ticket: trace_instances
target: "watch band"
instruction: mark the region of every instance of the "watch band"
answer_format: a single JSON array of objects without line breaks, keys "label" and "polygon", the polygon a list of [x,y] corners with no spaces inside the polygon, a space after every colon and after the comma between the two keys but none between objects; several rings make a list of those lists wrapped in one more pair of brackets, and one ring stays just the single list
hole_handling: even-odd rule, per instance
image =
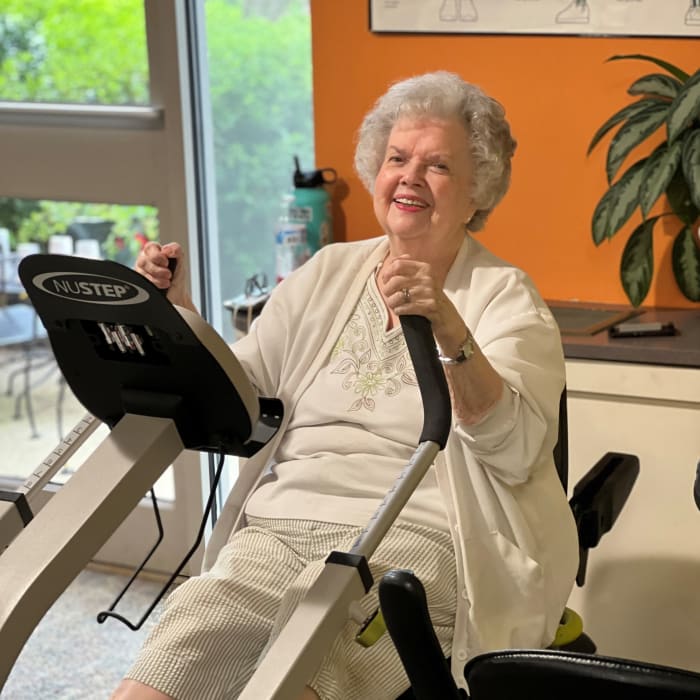
[{"label": "watch band", "polygon": [[467,330],[467,336],[460,346],[457,356],[455,358],[451,358],[441,353],[443,352],[438,352],[438,360],[445,365],[453,365],[460,364],[469,360],[473,355],[475,347],[473,338],[470,332]]}]

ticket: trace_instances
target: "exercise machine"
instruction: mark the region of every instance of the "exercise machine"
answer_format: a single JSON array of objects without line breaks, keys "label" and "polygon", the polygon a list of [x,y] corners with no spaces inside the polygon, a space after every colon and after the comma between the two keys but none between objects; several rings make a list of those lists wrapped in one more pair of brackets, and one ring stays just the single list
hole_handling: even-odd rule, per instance
[{"label": "exercise machine", "polygon": [[[0,648],[0,689],[31,632],[52,604],[90,560],[168,466],[184,449],[251,457],[276,434],[283,418],[283,405],[275,397],[258,397],[231,349],[199,315],[171,304],[146,278],[118,263],[57,255],[31,255],[23,260],[18,271],[29,297],[46,328],[56,360],[71,390],[89,413],[71,433],[70,450],[77,447],[100,421],[110,428],[109,434],[45,506],[37,494],[66,455],[51,456],[17,492],[0,492]],[[331,552],[322,573],[271,648],[241,696],[242,700],[285,700],[299,693],[348,618],[356,619],[370,637],[375,618],[361,620],[356,602],[373,584],[367,561],[446,442],[450,427],[450,401],[445,377],[438,360],[428,320],[410,315],[401,319],[424,405],[425,422],[416,451],[349,552]]]},{"label": "exercise machine", "polygon": [[270,439],[281,422],[282,406],[277,399],[258,398],[229,347],[196,313],[176,308],[145,278],[117,263],[54,255],[38,255],[25,258],[18,269],[22,282],[47,331],[56,360],[69,386],[89,413],[72,432],[70,445],[77,447],[101,421],[111,429],[106,438],[49,502],[41,507],[41,489],[64,455],[54,453],[30,478],[18,492],[2,493],[0,504],[0,591],[0,646],[0,686],[4,681],[22,646],[48,608],[89,561],[183,449],[251,456]]}]

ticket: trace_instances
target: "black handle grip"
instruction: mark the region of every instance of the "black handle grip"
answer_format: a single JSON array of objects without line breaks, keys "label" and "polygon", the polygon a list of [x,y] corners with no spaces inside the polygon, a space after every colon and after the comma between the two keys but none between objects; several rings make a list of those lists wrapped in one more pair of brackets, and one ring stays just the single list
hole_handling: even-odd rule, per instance
[{"label": "black handle grip", "polygon": [[418,315],[401,315],[400,319],[408,350],[416,373],[424,409],[424,422],[420,442],[431,441],[444,448],[449,434],[451,422],[451,402],[446,378],[442,367],[438,359],[430,322],[426,317]]},{"label": "black handle grip", "polygon": [[[174,277],[175,270],[177,265],[177,258],[169,257],[168,260],[168,268]],[[163,296],[167,296],[167,294],[169,287],[159,290]],[[172,282],[172,276],[171,279]]]}]

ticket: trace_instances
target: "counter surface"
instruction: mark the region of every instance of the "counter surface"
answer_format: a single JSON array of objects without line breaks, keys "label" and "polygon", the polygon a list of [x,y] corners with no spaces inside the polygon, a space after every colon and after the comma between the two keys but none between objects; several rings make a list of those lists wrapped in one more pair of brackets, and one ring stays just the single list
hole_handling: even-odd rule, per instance
[{"label": "counter surface", "polygon": [[607,310],[623,314],[628,311],[632,322],[673,322],[678,332],[674,336],[610,338],[606,327],[591,334],[575,333],[567,333],[564,326],[562,332],[562,340],[566,359],[585,359],[700,368],[700,309],[635,309],[629,307],[579,302],[560,302],[551,299],[548,303],[556,318],[559,312],[565,312],[567,318],[576,307],[580,308],[583,315],[593,310]]}]

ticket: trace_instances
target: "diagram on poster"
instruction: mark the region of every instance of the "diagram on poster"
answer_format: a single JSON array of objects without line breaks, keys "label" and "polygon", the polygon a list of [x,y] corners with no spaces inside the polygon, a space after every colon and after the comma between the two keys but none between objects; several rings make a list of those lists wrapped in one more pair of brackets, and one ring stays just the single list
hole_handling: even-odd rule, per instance
[{"label": "diagram on poster", "polygon": [[370,29],[376,32],[481,33],[574,34],[644,36],[679,36],[700,37],[700,0],[370,0]]}]

